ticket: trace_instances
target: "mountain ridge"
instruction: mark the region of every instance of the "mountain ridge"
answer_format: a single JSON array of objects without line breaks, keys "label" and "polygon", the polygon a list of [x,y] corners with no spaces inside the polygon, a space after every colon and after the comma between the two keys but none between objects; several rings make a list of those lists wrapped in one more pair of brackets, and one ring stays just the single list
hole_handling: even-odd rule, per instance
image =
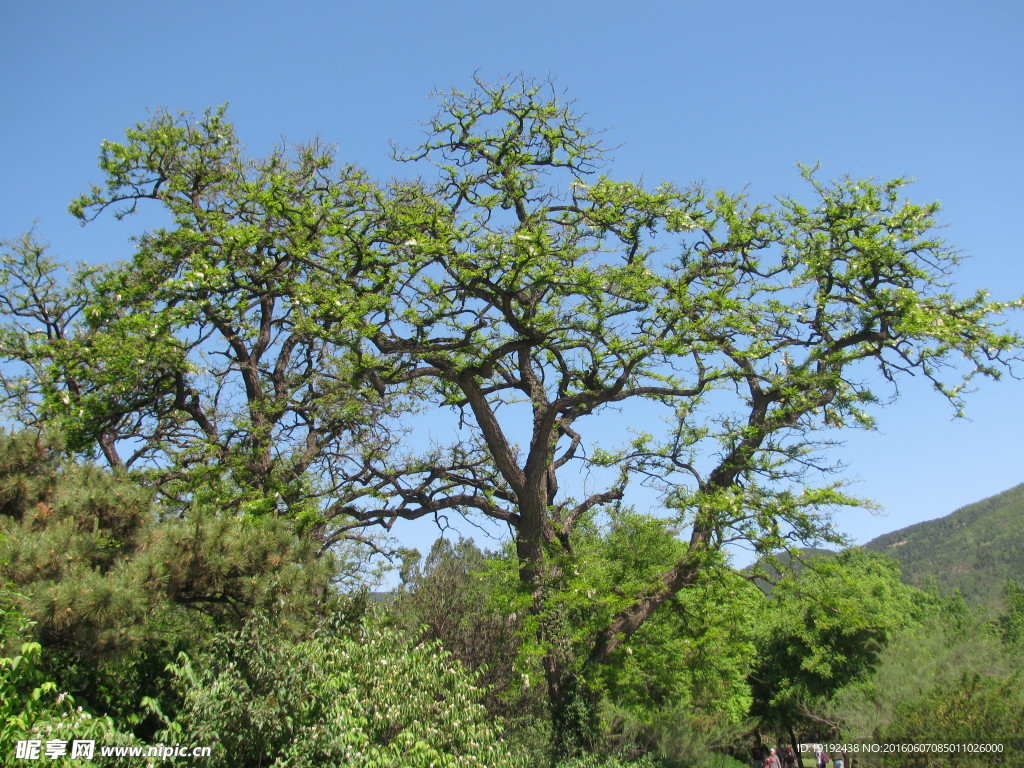
[{"label": "mountain ridge", "polygon": [[1024,558],[1019,557],[1024,548],[1024,482],[1000,493],[962,507],[944,516],[911,525],[877,537],[863,545],[865,549],[889,555],[899,561],[904,580],[914,586],[923,587],[933,582],[945,595],[958,589],[966,600],[973,603],[991,603],[999,600],[1008,578],[1024,583]]}]

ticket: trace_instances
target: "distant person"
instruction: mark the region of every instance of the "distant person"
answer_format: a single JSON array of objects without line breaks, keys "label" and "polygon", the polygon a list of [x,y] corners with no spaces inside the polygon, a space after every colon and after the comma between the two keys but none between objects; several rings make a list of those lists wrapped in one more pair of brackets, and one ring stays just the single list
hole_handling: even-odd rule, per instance
[{"label": "distant person", "polygon": [[782,764],[776,753],[776,749],[771,747],[768,757],[765,762],[765,768],[783,768]]},{"label": "distant person", "polygon": [[787,746],[784,755],[784,761],[786,768],[797,768],[798,764],[797,755],[791,746]]},{"label": "distant person", "polygon": [[831,758],[829,756],[823,749],[818,755],[817,768],[828,768],[829,763]]}]

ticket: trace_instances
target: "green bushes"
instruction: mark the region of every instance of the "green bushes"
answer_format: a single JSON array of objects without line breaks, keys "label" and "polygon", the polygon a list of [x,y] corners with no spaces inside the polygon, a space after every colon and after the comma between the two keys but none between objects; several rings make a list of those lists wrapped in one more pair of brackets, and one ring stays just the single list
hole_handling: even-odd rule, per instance
[{"label": "green bushes", "polygon": [[[42,646],[36,642],[22,642],[17,652],[10,655],[0,655],[0,765],[15,765],[21,763],[16,758],[16,745],[21,740],[74,739],[98,739],[106,743],[123,742],[128,737],[117,732],[112,721],[106,717],[96,717],[76,704],[74,698],[58,687],[41,668]],[[11,605],[9,592],[0,585],[0,646],[5,646],[25,632],[27,623]],[[64,760],[48,761],[52,765],[65,765]]]},{"label": "green bushes", "polygon": [[65,714],[71,710],[71,703],[59,694],[55,683],[47,679],[38,669],[38,662],[42,649],[38,643],[28,642],[21,645],[19,654],[0,657],[0,757],[4,757],[16,741],[23,738],[38,721]]},{"label": "green bushes", "polygon": [[508,768],[519,765],[479,702],[481,693],[465,670],[435,643],[419,644],[367,622],[353,627],[335,625],[306,639],[292,639],[265,619],[255,618],[240,631],[219,636],[208,653],[191,661],[184,656],[174,669],[174,686],[182,698],[181,708],[157,737],[169,742],[214,745],[217,764],[228,768],[262,764],[294,768],[338,765],[369,768],[458,768],[469,765]]},{"label": "green bushes", "polygon": [[1017,765],[1024,742],[1019,728],[1024,720],[1024,690],[1018,677],[1006,679],[965,672],[953,686],[935,686],[920,696],[902,703],[897,709],[896,718],[880,736],[881,743],[964,745],[998,745],[999,750],[968,754],[951,751],[911,752],[886,756],[884,765],[902,768],[933,768],[963,765],[965,761],[975,760],[984,765]]},{"label": "green bushes", "polygon": [[658,768],[659,764],[650,756],[645,756],[635,761],[626,761],[613,756],[586,755],[558,763],[557,768]]}]

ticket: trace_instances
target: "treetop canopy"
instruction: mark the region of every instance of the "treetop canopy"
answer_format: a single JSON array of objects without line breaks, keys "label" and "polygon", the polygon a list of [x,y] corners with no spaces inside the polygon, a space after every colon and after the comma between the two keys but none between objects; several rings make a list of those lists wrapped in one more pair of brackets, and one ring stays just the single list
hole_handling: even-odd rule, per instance
[{"label": "treetop canopy", "polygon": [[[814,436],[824,429],[873,426],[876,383],[921,374],[960,410],[965,388],[974,376],[998,377],[1020,354],[1021,338],[1000,328],[999,316],[1022,302],[992,302],[985,291],[960,297],[948,283],[960,256],[934,234],[938,204],[917,205],[902,198],[904,179],[821,181],[813,168],[802,168],[809,194],[756,204],[740,194],[666,183],[653,187],[610,178],[598,137],[551,84],[517,78],[443,93],[422,145],[398,156],[435,167],[422,178],[379,182],[316,142],[249,158],[221,107],[197,116],[159,112],[101,149],[103,181],[71,204],[72,213],[88,222],[109,209],[120,218],[142,205],[162,205],[172,221],[139,237],[132,262],[77,273],[62,283],[55,264],[30,237],[5,249],[2,353],[13,365],[2,381],[13,413],[25,423],[60,422],[76,450],[101,452],[110,464],[144,471],[168,500],[205,499],[242,513],[283,513],[335,544],[364,525],[455,512],[484,514],[511,526],[528,579],[550,543],[567,546],[576,523],[596,508],[622,501],[631,478],[660,482],[667,504],[693,532],[690,553],[742,539],[763,550],[835,537],[822,510],[858,502],[833,485],[808,485],[826,465]],[[425,451],[406,436],[410,414],[426,409],[452,410],[471,436]],[[669,423],[622,440],[585,417],[644,401],[662,405]],[[600,467],[614,469],[609,486],[575,499],[559,489],[562,477]]]}]

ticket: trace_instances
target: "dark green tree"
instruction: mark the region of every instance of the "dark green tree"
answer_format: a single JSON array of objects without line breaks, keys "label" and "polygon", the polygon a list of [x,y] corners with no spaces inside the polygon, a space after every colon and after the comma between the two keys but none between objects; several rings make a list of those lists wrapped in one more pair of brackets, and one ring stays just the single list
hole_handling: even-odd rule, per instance
[{"label": "dark green tree", "polygon": [[1009,579],[1005,586],[1003,595],[1005,604],[1003,611],[999,618],[999,625],[1002,637],[1007,644],[1024,650],[1024,585]]},{"label": "dark green tree", "polygon": [[403,574],[403,587],[391,607],[397,624],[407,632],[426,641],[437,641],[475,676],[484,693],[484,704],[493,715],[508,719],[536,714],[538,701],[529,691],[522,695],[516,657],[522,643],[523,616],[496,597],[500,582],[494,575],[494,559],[475,545],[472,540],[439,538],[422,561],[417,557],[408,559]]},{"label": "dark green tree", "polygon": [[46,673],[91,710],[118,717],[118,723],[130,723],[142,695],[158,696],[167,676],[163,668],[179,650],[200,647],[217,627],[236,627],[255,613],[272,615],[283,625],[303,625],[324,609],[335,572],[331,557],[317,557],[317,548],[308,538],[295,536],[279,518],[258,518],[247,523],[195,509],[190,518],[159,520],[151,491],[110,470],[69,460],[58,437],[27,432],[0,435],[0,584],[5,584],[4,606],[27,619],[22,630],[11,635],[9,645],[37,641],[43,644]]}]

